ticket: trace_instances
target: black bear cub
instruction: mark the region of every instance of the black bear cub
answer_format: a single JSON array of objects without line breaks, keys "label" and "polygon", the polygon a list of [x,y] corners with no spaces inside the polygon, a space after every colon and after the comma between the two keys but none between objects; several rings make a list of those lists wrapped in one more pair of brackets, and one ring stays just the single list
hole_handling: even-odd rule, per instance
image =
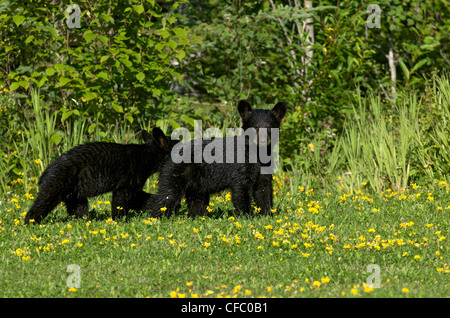
[{"label": "black bear cub", "polygon": [[46,216],[62,201],[65,203],[68,213],[79,218],[88,213],[88,202],[87,197],[96,196],[108,192],[113,191],[111,206],[113,219],[125,215],[129,209],[140,210],[150,198],[150,194],[143,192],[142,188],[148,177],[157,171],[164,158],[169,155],[173,144],[159,128],[154,128],[151,134],[144,130],[142,134],[145,144],[122,144],[102,142],[92,142],[77,146],[63,154],[53,161],[45,170],[38,181],[39,191],[37,196],[25,218],[25,225],[34,220],[37,224]]},{"label": "black bear cub", "polygon": [[[271,110],[253,109],[247,101],[241,100],[238,104],[238,110],[242,120],[242,134],[238,136],[209,139],[197,139],[185,144],[179,143],[172,151],[172,157],[167,159],[161,168],[159,176],[159,192],[150,200],[153,206],[152,213],[155,217],[164,213],[168,216],[179,208],[180,200],[185,196],[189,212],[189,216],[204,215],[209,202],[210,195],[229,188],[231,195],[231,199],[237,215],[251,213],[251,198],[255,200],[256,206],[260,208],[260,213],[265,215],[269,214],[273,204],[272,174],[273,170],[264,168],[272,168],[271,156],[274,144],[278,140],[273,140],[275,131],[277,138],[279,128],[287,109],[286,103],[282,102],[277,103]],[[184,159],[175,159],[174,154],[181,155]]]}]

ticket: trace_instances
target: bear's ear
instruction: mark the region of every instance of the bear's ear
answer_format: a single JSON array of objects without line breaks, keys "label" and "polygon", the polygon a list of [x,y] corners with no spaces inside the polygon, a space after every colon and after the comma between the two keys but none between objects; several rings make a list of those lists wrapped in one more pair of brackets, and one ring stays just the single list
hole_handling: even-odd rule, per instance
[{"label": "bear's ear", "polygon": [[248,115],[252,110],[252,109],[249,103],[245,100],[240,100],[238,103],[238,111],[241,117],[242,118]]},{"label": "bear's ear", "polygon": [[153,138],[152,134],[151,134],[145,130],[142,130],[141,133],[142,138],[145,143],[148,143],[152,141],[153,139]]},{"label": "bear's ear", "polygon": [[279,102],[273,107],[272,111],[278,119],[280,121],[283,119],[286,113],[287,109],[287,104],[284,102]]},{"label": "bear's ear", "polygon": [[165,150],[169,150],[169,141],[167,137],[166,137],[164,133],[160,128],[156,127],[152,129],[152,132],[153,138],[158,145],[160,147],[164,149]]}]

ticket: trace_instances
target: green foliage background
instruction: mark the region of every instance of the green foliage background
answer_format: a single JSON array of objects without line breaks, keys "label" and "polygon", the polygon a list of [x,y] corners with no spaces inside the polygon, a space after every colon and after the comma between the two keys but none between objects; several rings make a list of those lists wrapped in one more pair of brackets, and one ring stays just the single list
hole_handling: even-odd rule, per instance
[{"label": "green foliage background", "polygon": [[51,108],[60,113],[63,120],[74,115],[92,117],[101,124],[106,124],[126,120],[131,124],[138,118],[142,120],[153,120],[161,116],[165,108],[160,99],[169,92],[169,86],[172,81],[181,77],[173,63],[184,59],[189,41],[186,28],[176,25],[178,1],[160,5],[154,1],[100,1],[94,5],[87,1],[76,2],[80,9],[80,28],[74,27],[70,28],[67,23],[74,22],[76,10],[66,10],[71,2],[67,1],[32,1],[28,2],[2,1],[1,13],[2,41],[1,45],[2,83],[15,93],[21,107],[26,107],[31,87],[39,88],[42,98]]}]

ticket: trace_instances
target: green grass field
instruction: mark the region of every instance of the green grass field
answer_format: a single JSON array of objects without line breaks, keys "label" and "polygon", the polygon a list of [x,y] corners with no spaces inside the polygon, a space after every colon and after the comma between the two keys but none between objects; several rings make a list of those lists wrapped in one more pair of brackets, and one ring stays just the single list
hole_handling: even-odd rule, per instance
[{"label": "green grass field", "polygon": [[204,218],[188,219],[184,203],[180,215],[171,218],[153,219],[146,213],[134,213],[126,220],[115,222],[110,219],[110,206],[107,195],[90,199],[90,214],[82,220],[72,220],[61,205],[47,217],[41,225],[23,226],[24,217],[33,200],[32,194],[16,195],[12,193],[0,204],[0,297],[284,297],[448,297],[450,284],[449,247],[448,243],[450,202],[450,185],[440,182],[433,190],[413,184],[399,192],[372,193],[361,184],[361,189],[349,194],[343,189],[330,193],[294,186],[287,175],[279,175],[273,178],[275,204],[272,216],[233,217],[229,193],[211,197],[208,215]]}]

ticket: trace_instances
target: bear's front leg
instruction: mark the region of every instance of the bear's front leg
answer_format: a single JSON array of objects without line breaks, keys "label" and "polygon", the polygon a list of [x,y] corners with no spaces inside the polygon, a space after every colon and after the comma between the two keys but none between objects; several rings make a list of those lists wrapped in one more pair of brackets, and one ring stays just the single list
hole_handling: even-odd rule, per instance
[{"label": "bear's front leg", "polygon": [[244,186],[240,187],[236,187],[231,190],[231,200],[235,209],[235,212],[236,216],[240,216],[241,214],[250,215],[251,207],[251,196],[248,187]]},{"label": "bear's front leg", "polygon": [[112,219],[115,220],[118,218],[123,218],[121,217],[126,216],[130,207],[130,201],[131,203],[134,196],[133,191],[131,191],[127,189],[123,189],[121,190],[117,190],[113,191],[111,205]]},{"label": "bear's front leg", "polygon": [[272,174],[261,174],[258,179],[258,181],[255,185],[253,191],[253,195],[256,206],[261,209],[259,212],[263,215],[270,215],[273,204],[273,197],[272,178]]},{"label": "bear's front leg", "polygon": [[81,218],[88,213],[88,202],[87,198],[69,198],[65,200],[66,207],[69,214],[69,215],[74,216],[77,218]]},{"label": "bear's front leg", "polygon": [[187,189],[186,192],[186,201],[188,206],[189,214],[190,218],[194,218],[197,216],[202,216],[206,215],[207,210],[206,210],[209,204],[209,198],[210,198],[209,194],[205,194],[199,193],[193,189]]}]

